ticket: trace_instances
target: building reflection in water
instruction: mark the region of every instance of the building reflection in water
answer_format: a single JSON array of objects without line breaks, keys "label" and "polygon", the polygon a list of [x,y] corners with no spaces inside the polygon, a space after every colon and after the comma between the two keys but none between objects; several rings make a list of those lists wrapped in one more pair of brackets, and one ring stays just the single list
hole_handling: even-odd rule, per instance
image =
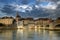
[{"label": "building reflection in water", "polygon": [[12,35],[11,35],[13,40],[17,40],[16,39],[17,34],[16,36],[17,33],[15,29],[13,32],[12,30]]},{"label": "building reflection in water", "polygon": [[[53,40],[51,39],[55,40],[59,40],[60,38],[60,31],[50,31],[49,34],[50,39]],[[59,35],[59,36],[58,37],[58,35]]]},{"label": "building reflection in water", "polygon": [[12,37],[13,34],[11,30],[1,30],[3,31],[0,30],[1,31],[0,34],[0,40],[12,40],[13,36]]},{"label": "building reflection in water", "polygon": [[23,30],[18,29],[17,32],[17,40],[20,40],[18,39],[23,40]]},{"label": "building reflection in water", "polygon": [[19,29],[17,30],[0,30],[0,40],[60,40],[60,31],[50,31],[44,30],[46,31],[42,30],[24,30],[20,29],[22,30]]}]

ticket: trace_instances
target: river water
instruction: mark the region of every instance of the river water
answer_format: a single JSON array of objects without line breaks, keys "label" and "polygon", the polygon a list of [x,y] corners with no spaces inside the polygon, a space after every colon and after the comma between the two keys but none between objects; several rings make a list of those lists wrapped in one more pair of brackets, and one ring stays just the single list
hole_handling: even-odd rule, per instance
[{"label": "river water", "polygon": [[42,30],[24,30],[20,29],[22,30],[19,29],[17,30],[0,30],[0,40],[60,40],[60,31],[54,31]]}]

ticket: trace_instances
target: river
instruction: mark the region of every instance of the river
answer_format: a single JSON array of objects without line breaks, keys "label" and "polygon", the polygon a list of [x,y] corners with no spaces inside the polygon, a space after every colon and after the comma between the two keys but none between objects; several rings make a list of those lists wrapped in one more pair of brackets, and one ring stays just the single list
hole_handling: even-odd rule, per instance
[{"label": "river", "polygon": [[20,29],[22,30],[19,29],[17,30],[0,30],[0,40],[60,40],[60,31],[54,31],[42,30],[24,30]]}]

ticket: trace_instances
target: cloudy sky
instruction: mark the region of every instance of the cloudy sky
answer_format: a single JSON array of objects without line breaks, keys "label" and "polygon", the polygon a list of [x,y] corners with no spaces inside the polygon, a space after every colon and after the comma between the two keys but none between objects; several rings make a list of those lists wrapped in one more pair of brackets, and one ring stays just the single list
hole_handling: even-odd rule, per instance
[{"label": "cloudy sky", "polygon": [[48,17],[46,18],[51,18],[56,19],[54,18],[60,17],[60,0],[0,0],[0,17],[7,16],[16,16],[16,12],[19,12],[19,15],[22,17],[28,17],[39,18],[44,17],[42,18]]}]

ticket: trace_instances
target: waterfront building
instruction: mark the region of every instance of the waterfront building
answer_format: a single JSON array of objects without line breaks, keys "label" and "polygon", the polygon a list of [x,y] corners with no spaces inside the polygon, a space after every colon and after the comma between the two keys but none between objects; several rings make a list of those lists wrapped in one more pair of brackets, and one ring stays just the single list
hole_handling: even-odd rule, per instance
[{"label": "waterfront building", "polygon": [[58,17],[55,21],[55,27],[60,27],[60,17]]},{"label": "waterfront building", "polygon": [[21,17],[18,13],[17,11],[16,16],[16,18],[15,19],[17,23],[21,18]]},{"label": "waterfront building", "polygon": [[26,18],[29,20],[28,27],[29,28],[35,28],[35,22],[33,18]]},{"label": "waterfront building", "polygon": [[60,23],[60,18],[59,16],[56,20],[56,23]]},{"label": "waterfront building", "polygon": [[35,24],[37,27],[38,28],[45,27],[49,27],[50,22],[51,24],[51,19],[45,18],[40,18],[35,20]]},{"label": "waterfront building", "polygon": [[16,19],[15,17],[17,28],[23,28],[23,21],[21,21],[21,17],[18,13],[17,11],[16,15]]},{"label": "waterfront building", "polygon": [[33,18],[21,18],[21,21],[23,21],[23,26],[28,29],[28,28],[33,26],[34,22],[33,23]]},{"label": "waterfront building", "polygon": [[45,18],[43,20],[43,27],[49,27],[50,22],[51,24],[51,19]]},{"label": "waterfront building", "polygon": [[0,19],[0,24],[8,25],[12,25],[15,24],[16,26],[16,28],[27,28],[25,29],[34,28],[46,28],[44,29],[49,28],[54,28],[55,26],[59,26],[60,24],[60,18],[58,18],[55,20],[54,20],[47,18],[41,18],[35,19],[28,17],[30,18],[21,18],[21,17],[18,13],[17,11],[16,16],[15,20],[13,17],[11,17],[6,16],[1,18]]},{"label": "waterfront building", "polygon": [[14,22],[14,18],[12,17],[6,17],[8,16],[0,18],[0,24],[8,25],[12,25]]}]

